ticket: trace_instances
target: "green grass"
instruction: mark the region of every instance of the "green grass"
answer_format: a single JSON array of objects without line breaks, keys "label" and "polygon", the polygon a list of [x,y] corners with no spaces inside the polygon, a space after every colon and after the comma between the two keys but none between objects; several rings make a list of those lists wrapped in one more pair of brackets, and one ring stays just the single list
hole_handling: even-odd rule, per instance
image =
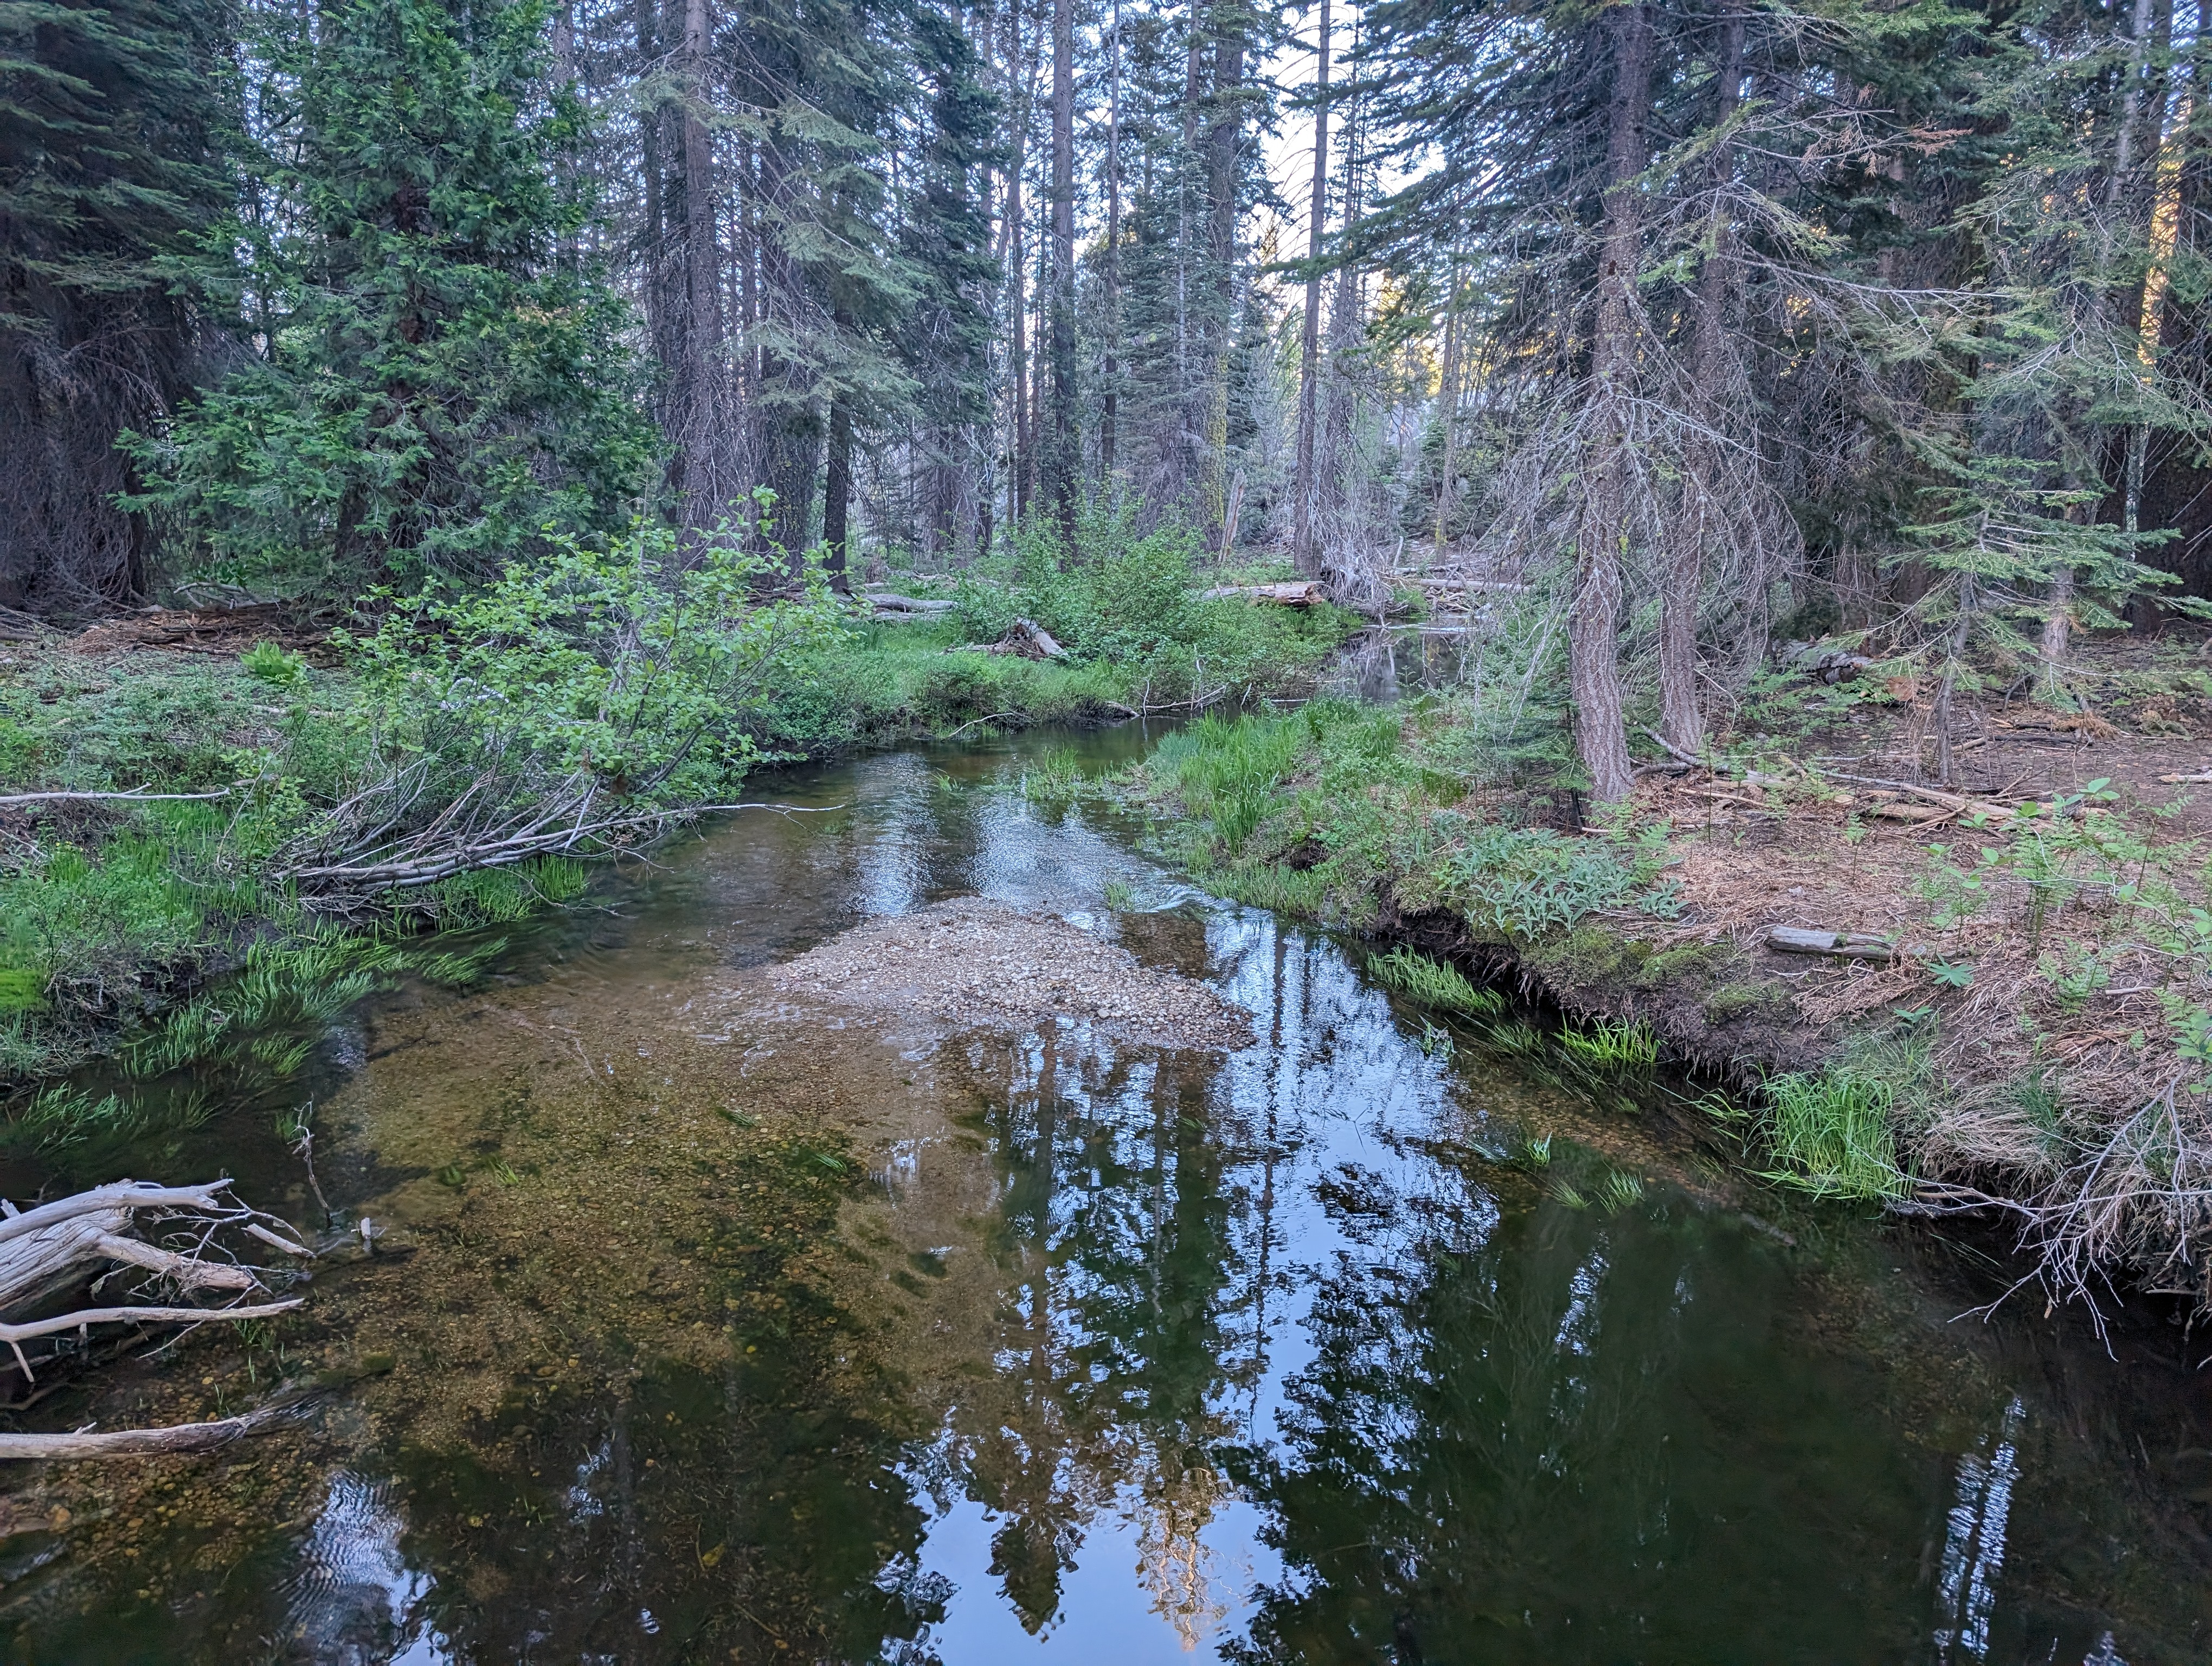
[{"label": "green grass", "polygon": [[1759,1125],[1778,1166],[1767,1177],[1822,1196],[1863,1201],[1887,1201],[1905,1196],[1911,1183],[1899,1164],[1893,1124],[1894,1090],[1886,1079],[1854,1070],[1838,1069],[1823,1073],[1794,1073],[1768,1078]]},{"label": "green grass", "polygon": [[204,1123],[214,1113],[214,1104],[204,1095],[96,1095],[76,1088],[53,1087],[38,1093],[0,1126],[0,1149],[18,1156],[34,1155],[52,1160],[70,1156],[105,1155],[161,1134],[181,1133]]},{"label": "green grass", "polygon": [[1580,1028],[1564,1031],[1559,1037],[1560,1044],[1580,1061],[1601,1066],[1646,1067],[1656,1063],[1660,1043],[1650,1025],[1643,1021],[1618,1021],[1600,1020]]},{"label": "green grass", "polygon": [[1384,982],[1425,1005],[1468,1013],[1490,1015],[1504,1012],[1504,1000],[1498,992],[1474,985],[1455,968],[1402,946],[1370,961],[1370,967]]},{"label": "green grass", "polygon": [[1048,809],[1063,809],[1090,788],[1091,784],[1081,768],[1074,748],[1058,745],[1047,751],[1042,758],[1024,774],[1022,782],[1023,795],[1030,802]]}]

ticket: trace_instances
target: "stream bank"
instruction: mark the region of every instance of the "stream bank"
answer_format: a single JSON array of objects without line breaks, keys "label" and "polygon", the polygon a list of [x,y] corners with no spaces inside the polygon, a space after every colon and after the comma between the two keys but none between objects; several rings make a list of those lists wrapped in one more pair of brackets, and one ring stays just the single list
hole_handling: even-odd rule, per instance
[{"label": "stream bank", "polygon": [[[1966,797],[1805,766],[1770,745],[1767,754],[1649,771],[1632,800],[1600,816],[1553,771],[1501,752],[1479,708],[1457,693],[1378,708],[1322,700],[1292,714],[1198,721],[1115,784],[1121,800],[1158,818],[1158,847],[1215,891],[1405,945],[1549,1000],[1589,1027],[1586,1044],[1659,1048],[1750,1096],[1747,1152],[1814,1192],[1929,1209],[1996,1211],[2014,1222],[2046,1296],[2087,1304],[2113,1279],[2202,1310],[2212,1306],[2212,927],[2205,848],[2185,796],[2154,803],[2164,754],[2153,746],[2106,775],[2078,754],[2031,791]],[[1848,932],[1871,947],[1831,958],[1782,951],[1776,930],[1796,942]]]},{"label": "stream bank", "polygon": [[[318,1170],[341,1228],[373,1218],[377,1250],[317,1272],[301,1314],[241,1340],[199,1335],[42,1403],[40,1426],[180,1421],[240,1407],[298,1373],[354,1375],[305,1425],[209,1457],[0,1474],[0,1636],[19,1662],[835,1661],[1336,1662],[1411,1659],[2194,1660],[2212,1635],[2207,1413],[2166,1335],[2120,1327],[2109,1359],[2079,1323],[1953,1323],[1998,1283],[1969,1247],[1734,1172],[1649,1066],[1567,1067],[1546,1034],[1518,1061],[1459,1040],[1370,974],[1357,944],[1196,890],[1135,848],[1141,824],[1052,784],[1133,763],[1149,738],[1124,730],[888,753],[791,773],[779,794],[830,813],[712,825],[567,913],[526,923],[468,988],[409,980],[339,1014],[288,1086],[209,1068],[214,1118],[129,1152],[9,1158],[0,1190],[25,1196],[90,1163],[159,1161],[179,1179],[225,1172],[308,1232],[328,1231],[277,1121],[313,1097]],[[1253,1041],[1227,1051],[1158,1044],[1071,1007],[985,1015],[822,1000],[786,975],[810,957],[969,899],[1056,921],[1251,1017]]]}]

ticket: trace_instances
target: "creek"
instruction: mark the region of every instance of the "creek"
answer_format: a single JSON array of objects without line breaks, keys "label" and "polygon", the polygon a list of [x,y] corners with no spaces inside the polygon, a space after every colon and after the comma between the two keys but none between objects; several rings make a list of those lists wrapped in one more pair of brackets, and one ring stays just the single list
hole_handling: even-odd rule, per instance
[{"label": "creek", "polygon": [[[823,814],[734,816],[605,881],[585,907],[518,929],[472,987],[406,986],[362,1002],[290,1084],[210,1079],[219,1114],[128,1151],[9,1165],[9,1196],[131,1172],[180,1181],[222,1175],[331,1249],[296,1320],[244,1336],[204,1333],[76,1385],[32,1415],[39,1428],[213,1415],[303,1371],[346,1377],[306,1424],[200,1458],[21,1468],[0,1479],[0,1639],[21,1663],[1021,1663],[1990,1662],[2184,1663],[2212,1653],[2212,1404],[2162,1317],[2124,1316],[2106,1349],[2079,1318],[2026,1297],[1975,1318],[2012,1276],[1976,1241],[1793,1197],[1733,1167],[1734,1137],[1660,1079],[1590,1080],[1468,1044],[1367,976],[1359,943],[1204,897],[1145,854],[1142,830],[1094,802],[1034,804],[1021,783],[1048,747],[1072,745],[1093,773],[1141,753],[1131,730],[903,751],[788,773],[760,793]],[[1137,1047],[1079,1019],[1006,1031],[810,1006],[770,982],[770,969],[863,921],[972,894],[1061,916],[1214,988],[1251,1014],[1255,1042],[1229,1053]],[[320,1208],[277,1122],[311,1097]]]}]

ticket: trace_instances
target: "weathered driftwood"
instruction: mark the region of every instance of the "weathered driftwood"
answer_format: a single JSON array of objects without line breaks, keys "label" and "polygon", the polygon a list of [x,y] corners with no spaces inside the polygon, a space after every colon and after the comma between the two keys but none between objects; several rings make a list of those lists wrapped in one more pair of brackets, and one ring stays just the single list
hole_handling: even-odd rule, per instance
[{"label": "weathered driftwood", "polygon": [[112,792],[78,791],[50,791],[0,796],[0,807],[42,803],[108,801],[131,803],[167,801],[196,801],[222,799],[229,796],[232,789],[226,787],[208,792],[185,793],[154,793],[143,788]]},{"label": "weathered driftwood", "polygon": [[927,617],[951,611],[957,604],[952,599],[907,597],[899,593],[869,593],[866,598],[878,615],[890,614],[915,617]]},{"label": "weathered driftwood", "polygon": [[[228,1197],[228,1180],[181,1188],[121,1181],[22,1212],[0,1202],[0,1337],[27,1384],[37,1378],[24,1342],[73,1334],[88,1341],[93,1327],[194,1324],[210,1320],[235,1321],[270,1316],[300,1306],[298,1298],[241,1304],[239,1298],[264,1288],[257,1269],[226,1254],[221,1235],[234,1231],[297,1256],[313,1254],[277,1223]],[[147,1274],[153,1283],[186,1296],[216,1295],[232,1304],[202,1307],[167,1303],[72,1304],[75,1299],[125,1274]],[[156,1225],[173,1224],[173,1248],[133,1234],[143,1216]]]},{"label": "weathered driftwood", "polygon": [[1320,605],[1327,599],[1323,586],[1317,581],[1297,581],[1240,586],[1218,586],[1202,592],[1200,599],[1211,600],[1240,599],[1257,604],[1269,604],[1294,607],[1308,607]]},{"label": "weathered driftwood", "polygon": [[1777,952],[1859,959],[1887,960],[1894,958],[1898,950],[1893,939],[1875,933],[1774,926],[1768,928],[1765,946]]},{"label": "weathered driftwood", "polygon": [[307,1395],[293,1394],[235,1417],[203,1423],[101,1432],[82,1431],[58,1433],[0,1433],[0,1460],[40,1460],[124,1457],[199,1452],[212,1450],[294,1420],[304,1411]]}]

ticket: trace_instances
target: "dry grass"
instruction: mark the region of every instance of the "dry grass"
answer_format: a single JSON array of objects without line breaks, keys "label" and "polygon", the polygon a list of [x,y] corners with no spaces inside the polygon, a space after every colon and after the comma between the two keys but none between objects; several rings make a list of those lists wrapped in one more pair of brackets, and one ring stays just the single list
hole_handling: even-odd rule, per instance
[{"label": "dry grass", "polygon": [[[2015,1216],[2048,1298],[2094,1299],[2124,1266],[2138,1284],[2212,1305],[2212,1064],[2188,1057],[2187,1019],[2212,1000],[2212,964],[2183,948],[2187,910],[2212,902],[2192,806],[2172,812],[2173,788],[2074,807],[2070,819],[1973,825],[1953,814],[1934,823],[1888,823],[1867,812],[1899,800],[1814,780],[1818,771],[1760,791],[1692,775],[1646,781],[1637,809],[1672,829],[1685,919],[1665,934],[1673,940],[1733,941],[1770,976],[1790,981],[1801,1018],[1846,1050],[1878,1030],[1917,1026],[1927,1046],[1924,1090],[1899,1100],[1899,1126],[1931,1209],[1997,1208]],[[1882,933],[1901,947],[1889,964],[1830,962],[1764,952],[1765,929],[1778,924]],[[2083,717],[2051,720],[2069,735],[2130,739],[2138,778],[2196,766]],[[2053,882],[2039,837],[2073,866]]]}]

